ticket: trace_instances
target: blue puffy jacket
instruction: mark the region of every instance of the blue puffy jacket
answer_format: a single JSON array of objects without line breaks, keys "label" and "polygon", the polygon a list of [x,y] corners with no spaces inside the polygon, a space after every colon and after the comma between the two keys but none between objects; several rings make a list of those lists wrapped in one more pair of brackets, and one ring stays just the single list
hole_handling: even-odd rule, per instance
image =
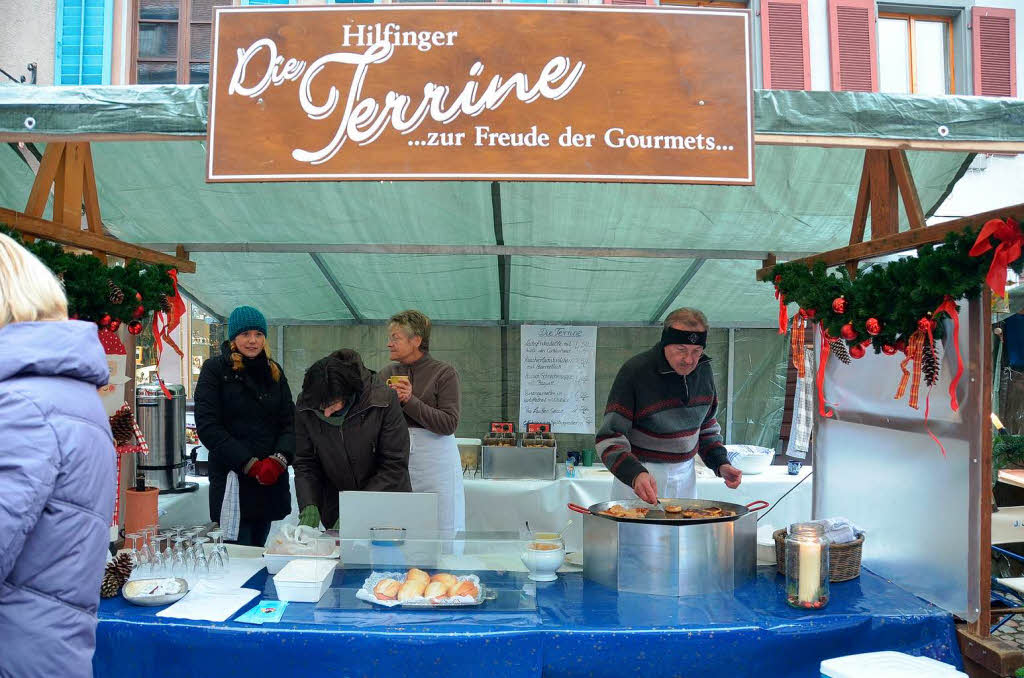
[{"label": "blue puffy jacket", "polygon": [[23,678],[39,676],[91,676],[99,596],[113,511],[116,476],[113,440],[97,388],[108,382],[108,367],[94,324],[76,321],[12,323],[0,329],[0,676]]}]

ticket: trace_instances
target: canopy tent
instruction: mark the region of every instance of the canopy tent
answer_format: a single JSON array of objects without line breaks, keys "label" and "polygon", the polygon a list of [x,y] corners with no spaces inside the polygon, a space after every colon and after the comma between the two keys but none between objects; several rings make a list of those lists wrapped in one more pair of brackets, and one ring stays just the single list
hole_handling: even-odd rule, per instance
[{"label": "canopy tent", "polygon": [[[275,325],[380,322],[400,307],[417,307],[438,321],[456,324],[517,324],[525,322],[574,322],[607,325],[644,325],[658,322],[672,307],[695,304],[706,309],[715,326],[768,327],[777,317],[769,292],[753,275],[770,252],[787,259],[848,244],[866,147],[905,148],[926,217],[939,205],[978,150],[1014,150],[1022,146],[1024,101],[989,98],[933,98],[866,93],[757,91],[755,99],[756,187],[565,183],[469,182],[384,182],[249,184],[205,184],[206,86],[52,87],[0,86],[0,136],[8,141],[91,140],[104,227],[116,238],[170,252],[182,244],[198,267],[195,274],[182,276],[183,286],[203,305],[221,317],[241,302],[258,304]],[[18,149],[0,149],[0,206],[18,210],[24,207],[35,175]],[[900,230],[908,229],[906,214],[900,206]]]}]

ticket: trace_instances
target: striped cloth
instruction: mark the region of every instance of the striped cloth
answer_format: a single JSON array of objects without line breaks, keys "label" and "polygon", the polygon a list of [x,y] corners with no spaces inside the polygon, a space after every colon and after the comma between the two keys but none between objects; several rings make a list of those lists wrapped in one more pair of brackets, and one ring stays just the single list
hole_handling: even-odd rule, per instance
[{"label": "striped cloth", "polygon": [[224,496],[220,513],[220,526],[223,531],[223,538],[228,541],[235,541],[238,537],[240,518],[239,481],[237,473],[230,470],[227,475]]},{"label": "striped cloth", "polygon": [[709,357],[704,355],[691,375],[679,376],[669,365],[659,344],[651,349],[632,358],[619,370],[609,395],[603,421],[596,437],[596,450],[605,466],[623,483],[630,487],[638,474],[647,471],[643,462],[664,463],[684,462],[699,454],[704,463],[717,474],[720,465],[728,462],[720,427],[715,417],[718,404]]}]

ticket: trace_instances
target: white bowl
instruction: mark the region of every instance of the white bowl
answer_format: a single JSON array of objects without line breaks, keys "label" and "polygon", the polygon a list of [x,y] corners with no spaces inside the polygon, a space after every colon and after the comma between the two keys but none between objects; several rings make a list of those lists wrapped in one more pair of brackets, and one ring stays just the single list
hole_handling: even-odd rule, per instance
[{"label": "white bowl", "polygon": [[[565,557],[565,549],[561,545],[557,548],[544,550],[532,548],[528,545],[520,558],[529,571],[529,579],[535,581],[553,581],[557,579],[556,572],[563,562]],[[541,546],[551,546],[555,544],[542,543]]]},{"label": "white bowl", "polygon": [[736,455],[730,463],[745,474],[750,475],[762,474],[771,464],[774,455],[760,454]]}]

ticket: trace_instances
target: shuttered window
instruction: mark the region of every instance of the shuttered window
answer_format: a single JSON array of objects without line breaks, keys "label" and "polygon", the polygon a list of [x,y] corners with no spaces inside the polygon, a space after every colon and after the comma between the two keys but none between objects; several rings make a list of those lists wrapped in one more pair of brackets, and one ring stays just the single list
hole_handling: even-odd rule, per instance
[{"label": "shuttered window", "polygon": [[1001,9],[975,6],[972,10],[972,28],[974,91],[975,95],[1016,97],[1015,27],[1015,11],[1011,9]]},{"label": "shuttered window", "polygon": [[655,5],[657,0],[603,0],[603,4],[612,5]]},{"label": "shuttered window", "polygon": [[275,5],[283,5],[294,4],[294,0],[241,0],[241,5],[246,6]]},{"label": "shuttered window", "polygon": [[763,80],[765,89],[810,89],[810,77],[808,31],[807,0],[768,0],[762,4],[761,18],[763,61]]},{"label": "shuttered window", "polygon": [[55,85],[86,85],[109,84],[111,67],[112,0],[58,0],[56,22]]},{"label": "shuttered window", "polygon": [[829,22],[832,86],[833,90],[862,91],[878,91],[878,79],[875,24],[876,13],[874,0],[829,0]]}]

